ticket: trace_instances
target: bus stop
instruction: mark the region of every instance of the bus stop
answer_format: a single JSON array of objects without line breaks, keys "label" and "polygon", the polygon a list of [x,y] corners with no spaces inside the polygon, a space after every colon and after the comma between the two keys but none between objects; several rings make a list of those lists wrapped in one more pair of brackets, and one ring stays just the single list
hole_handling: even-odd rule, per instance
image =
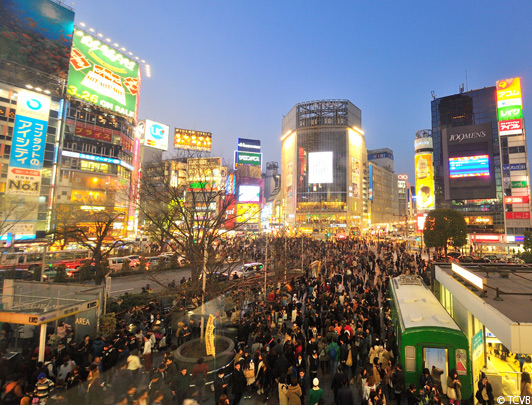
[{"label": "bus stop", "polygon": [[[97,324],[101,311],[101,304],[104,297],[104,286],[68,284],[44,283],[33,281],[4,280],[1,303],[0,316],[0,322],[5,322],[22,325],[40,326],[39,361],[44,361],[46,341],[46,330],[48,324],[64,319],[76,317],[73,323],[83,325],[92,321],[93,328],[97,328]],[[79,316],[83,316],[84,321],[78,322]]]}]

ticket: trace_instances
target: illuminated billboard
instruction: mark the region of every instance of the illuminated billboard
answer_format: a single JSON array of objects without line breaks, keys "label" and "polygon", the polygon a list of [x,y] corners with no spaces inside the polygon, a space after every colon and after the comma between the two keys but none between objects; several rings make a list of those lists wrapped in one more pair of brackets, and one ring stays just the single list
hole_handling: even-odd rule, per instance
[{"label": "illuminated billboard", "polygon": [[423,210],[430,209],[435,207],[434,194],[433,167],[433,157],[432,153],[424,153],[415,155],[415,170],[416,192],[416,203],[418,210]]},{"label": "illuminated billboard", "polygon": [[262,155],[261,153],[247,152],[239,151],[235,151],[235,162],[238,168],[238,165],[246,165],[261,166],[261,159]]},{"label": "illuminated billboard", "polygon": [[74,12],[50,0],[1,0],[0,5],[0,53],[0,58],[33,68],[42,72],[65,79],[67,77],[74,25]]},{"label": "illuminated billboard", "polygon": [[149,146],[156,149],[164,150],[164,151],[168,150],[169,136],[169,126],[152,121],[147,119],[145,122],[144,139],[144,145]]},{"label": "illuminated billboard", "polygon": [[189,190],[197,189],[212,190],[216,190],[221,187],[222,175],[221,158],[192,158],[187,160],[187,180],[189,184]]},{"label": "illuminated billboard", "polygon": [[260,209],[259,204],[237,204],[237,212],[236,223],[258,223],[260,219]]},{"label": "illuminated billboard", "polygon": [[424,137],[426,138],[421,138],[415,139],[414,144],[415,151],[426,149],[433,149],[433,139],[430,137]]},{"label": "illuminated billboard", "polygon": [[174,134],[174,147],[181,149],[204,151],[210,151],[212,144],[212,133],[193,130],[182,129],[176,128]]},{"label": "illuminated billboard", "polygon": [[470,156],[449,158],[449,178],[473,177],[490,176],[489,165],[489,155],[480,155],[478,156]]},{"label": "illuminated billboard", "polygon": [[529,196],[510,196],[508,197],[504,197],[504,200],[505,204],[520,204],[529,203]]},{"label": "illuminated billboard", "polygon": [[260,186],[250,185],[240,185],[239,188],[238,198],[238,202],[250,202],[258,203],[260,200]]},{"label": "illuminated billboard", "polygon": [[522,98],[521,91],[520,77],[515,78],[507,79],[497,81],[496,83],[497,101],[508,100]]},{"label": "illuminated billboard", "polygon": [[239,151],[260,153],[261,149],[261,144],[260,140],[256,140],[243,138],[238,138],[238,145],[237,150]]},{"label": "illuminated billboard", "polygon": [[73,44],[70,61],[67,92],[69,95],[112,111],[117,114],[133,118],[137,117],[138,98],[140,86],[140,71],[138,63],[130,59],[121,53],[80,29],[76,28],[74,32]]},{"label": "illuminated billboard", "polygon": [[508,79],[497,81],[496,86],[498,119],[499,123],[499,135],[518,135],[523,133],[523,127],[522,118],[523,114],[522,109],[522,98],[520,78],[511,78],[513,79]]},{"label": "illuminated billboard", "polygon": [[327,184],[333,182],[333,151],[328,151],[326,152],[312,152],[308,153],[308,184]]},{"label": "illuminated billboard", "polygon": [[493,143],[492,123],[442,128],[444,195],[446,200],[496,199],[493,150]]},{"label": "illuminated billboard", "polygon": [[235,174],[230,174],[227,176],[226,183],[226,194],[229,195],[234,195],[236,190],[236,178]]},{"label": "illuminated billboard", "polygon": [[523,130],[523,126],[522,119],[518,119],[516,120],[511,120],[499,121],[499,133],[501,136],[504,135],[517,135],[522,134]]}]

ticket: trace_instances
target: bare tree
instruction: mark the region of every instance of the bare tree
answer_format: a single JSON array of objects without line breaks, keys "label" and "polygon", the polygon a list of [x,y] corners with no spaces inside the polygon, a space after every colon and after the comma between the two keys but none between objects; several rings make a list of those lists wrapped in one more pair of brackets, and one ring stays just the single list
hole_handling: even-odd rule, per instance
[{"label": "bare tree", "polygon": [[4,235],[15,230],[19,224],[31,219],[32,214],[34,214],[38,206],[38,202],[32,202],[32,200],[23,196],[8,195],[2,194],[0,197],[0,235]]}]

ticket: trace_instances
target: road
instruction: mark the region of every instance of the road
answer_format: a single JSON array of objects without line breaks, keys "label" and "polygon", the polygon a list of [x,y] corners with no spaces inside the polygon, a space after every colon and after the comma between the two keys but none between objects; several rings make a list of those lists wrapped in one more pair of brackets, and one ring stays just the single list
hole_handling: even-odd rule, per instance
[{"label": "road", "polygon": [[142,288],[149,284],[152,289],[156,292],[160,291],[164,288],[152,280],[154,278],[165,286],[174,281],[177,285],[184,276],[187,280],[191,274],[190,268],[183,268],[176,270],[170,270],[159,272],[153,272],[140,275],[134,275],[112,278],[111,283],[111,289],[110,296],[116,297],[122,295],[126,292],[131,293],[140,293]]}]

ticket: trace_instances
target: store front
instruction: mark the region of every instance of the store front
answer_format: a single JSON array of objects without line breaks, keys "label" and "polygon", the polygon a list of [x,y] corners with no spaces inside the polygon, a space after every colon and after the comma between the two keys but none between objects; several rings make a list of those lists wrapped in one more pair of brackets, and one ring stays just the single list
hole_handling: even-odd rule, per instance
[{"label": "store front", "polygon": [[442,304],[457,323],[469,339],[473,378],[473,385],[476,393],[481,374],[485,373],[493,387],[494,397],[504,396],[507,401],[509,396],[520,395],[521,372],[522,368],[532,367],[532,362],[526,363],[530,358],[532,350],[532,269],[516,266],[461,266],[454,264],[434,266],[434,292]]}]

